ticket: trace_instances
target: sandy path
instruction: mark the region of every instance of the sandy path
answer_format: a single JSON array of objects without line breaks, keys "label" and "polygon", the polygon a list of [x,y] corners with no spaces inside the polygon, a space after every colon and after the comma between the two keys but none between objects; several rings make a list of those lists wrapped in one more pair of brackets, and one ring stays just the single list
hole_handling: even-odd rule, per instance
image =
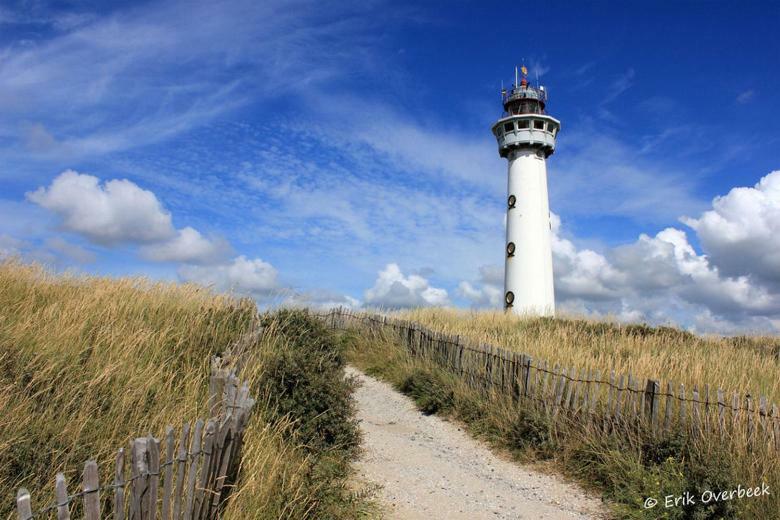
[{"label": "sandy path", "polygon": [[350,367],[346,373],[357,376],[362,384],[356,393],[365,452],[356,466],[362,479],[381,485],[379,496],[390,518],[405,519],[577,519],[600,518],[601,505],[598,499],[587,497],[583,491],[553,476],[546,475],[498,458],[483,445],[469,436],[458,427],[435,416],[425,416],[417,410],[411,400],[395,391],[387,384],[365,375]]}]

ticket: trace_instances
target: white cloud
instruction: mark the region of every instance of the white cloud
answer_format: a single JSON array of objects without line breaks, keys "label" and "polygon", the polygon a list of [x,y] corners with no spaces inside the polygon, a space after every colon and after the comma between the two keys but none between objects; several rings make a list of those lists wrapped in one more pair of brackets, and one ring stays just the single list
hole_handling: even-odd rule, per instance
[{"label": "white cloud", "polygon": [[229,244],[223,239],[218,239],[209,240],[196,230],[191,227],[185,227],[177,232],[176,236],[170,240],[165,242],[143,246],[140,250],[142,256],[147,259],[159,262],[177,262],[197,264],[205,264],[216,263],[224,259],[229,253],[231,249]]},{"label": "white cloud", "polygon": [[449,304],[449,298],[446,290],[430,286],[428,280],[418,275],[405,276],[396,263],[389,263],[384,270],[380,271],[373,287],[365,291],[365,304],[369,306],[393,308],[428,306],[441,306]]},{"label": "white cloud", "polygon": [[[179,262],[197,264],[217,263],[225,259],[230,252],[230,246],[223,238],[208,239],[193,227],[186,227],[178,230],[174,228],[171,214],[166,210],[153,192],[141,188],[129,180],[110,180],[103,183],[96,177],[68,170],[55,178],[50,185],[27,194],[28,199],[60,217],[63,229],[80,235],[97,244],[112,247],[121,244],[141,244],[140,255],[146,259],[158,262]],[[90,253],[84,250],[78,251],[75,246],[58,237],[49,242],[51,249],[82,262],[86,261]]]},{"label": "white cloud", "polygon": [[38,205],[55,213],[62,219],[62,227],[66,230],[78,233],[95,243],[103,245],[111,245],[123,242],[133,242],[148,243],[169,239],[175,236],[170,213],[164,210],[154,193],[142,189],[129,180],[111,180],[101,184],[98,178],[71,170],[67,170],[56,177],[48,188],[42,187],[35,191],[27,193],[27,198]]},{"label": "white cloud", "polygon": [[712,262],[728,275],[751,275],[780,287],[780,171],[774,171],[764,177],[753,187],[740,187],[732,189],[727,195],[716,198],[712,204],[712,209],[705,212],[698,218],[682,218],[683,222],[696,231],[704,250],[709,256]]},{"label": "white cloud", "polygon": [[218,291],[250,296],[260,300],[279,295],[283,288],[279,283],[277,270],[270,264],[258,258],[250,259],[242,255],[234,258],[231,262],[213,266],[182,265],[178,270],[179,276],[184,282],[191,282],[210,287]]}]

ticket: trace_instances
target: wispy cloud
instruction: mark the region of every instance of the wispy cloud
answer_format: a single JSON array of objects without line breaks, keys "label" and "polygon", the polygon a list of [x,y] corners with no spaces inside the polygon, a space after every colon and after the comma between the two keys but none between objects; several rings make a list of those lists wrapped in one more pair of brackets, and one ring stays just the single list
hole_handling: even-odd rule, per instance
[{"label": "wispy cloud", "polygon": [[[6,128],[18,128],[17,141],[51,157],[77,158],[137,147],[183,132],[254,100],[303,91],[335,77],[345,70],[348,61],[353,72],[368,41],[367,23],[353,14],[368,7],[345,6],[317,10],[309,0],[293,2],[255,2],[236,0],[221,3],[171,1],[144,5],[105,17],[85,20],[50,38],[0,48],[0,121]],[[12,149],[0,150],[9,155]],[[353,46],[357,40],[364,46]]]},{"label": "wispy cloud", "polygon": [[737,103],[741,104],[745,104],[753,100],[755,93],[754,89],[749,89],[740,93],[736,98]]}]

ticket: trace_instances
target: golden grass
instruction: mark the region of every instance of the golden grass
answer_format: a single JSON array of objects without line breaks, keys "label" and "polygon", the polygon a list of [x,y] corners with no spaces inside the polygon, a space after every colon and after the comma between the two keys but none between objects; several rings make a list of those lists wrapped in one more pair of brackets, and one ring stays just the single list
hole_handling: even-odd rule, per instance
[{"label": "golden grass", "polygon": [[[34,511],[52,503],[55,472],[64,472],[74,492],[85,460],[98,459],[102,482],[110,482],[113,457],[130,439],[150,433],[161,436],[169,423],[178,429],[182,423],[205,415],[210,359],[240,338],[257,318],[254,302],[217,295],[198,287],[130,278],[116,279],[70,275],[55,276],[36,266],[9,261],[0,262],[0,498],[0,517],[10,516],[17,487],[31,489]],[[253,416],[245,439],[243,473],[247,476],[225,516],[229,518],[304,518],[316,499],[304,480],[310,471],[308,454],[286,441],[284,421],[266,425],[259,410]],[[269,352],[286,347],[269,326],[255,342],[240,377],[253,385],[263,370],[262,360]],[[263,404],[263,396],[257,396],[259,409]]]},{"label": "golden grass", "polygon": [[435,331],[461,336],[474,342],[490,344],[525,353],[533,357],[563,366],[607,371],[613,370],[618,374],[630,374],[641,379],[650,378],[684,385],[688,388],[709,384],[713,392],[717,389],[767,396],[771,402],[780,403],[780,337],[749,337],[728,338],[699,336],[669,327],[652,328],[644,326],[562,318],[558,319],[523,318],[498,311],[470,311],[428,308],[400,311],[393,314],[397,318],[414,321]]}]

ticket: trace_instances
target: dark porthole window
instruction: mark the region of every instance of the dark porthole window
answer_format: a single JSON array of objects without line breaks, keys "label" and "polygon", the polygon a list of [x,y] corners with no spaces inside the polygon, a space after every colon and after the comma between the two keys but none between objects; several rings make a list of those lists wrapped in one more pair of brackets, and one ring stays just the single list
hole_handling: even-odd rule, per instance
[{"label": "dark porthole window", "polygon": [[516,198],[514,195],[510,195],[508,198],[508,208],[511,209],[515,208],[516,202]]},{"label": "dark porthole window", "polygon": [[510,257],[514,256],[515,250],[516,248],[514,242],[509,242],[506,248],[507,256]]},{"label": "dark porthole window", "polygon": [[514,126],[512,122],[509,122],[504,124],[504,131],[507,132],[511,132],[514,130]]},{"label": "dark porthole window", "polygon": [[505,295],[505,303],[507,307],[511,307],[513,303],[514,299],[514,295],[512,291],[508,291]]}]

